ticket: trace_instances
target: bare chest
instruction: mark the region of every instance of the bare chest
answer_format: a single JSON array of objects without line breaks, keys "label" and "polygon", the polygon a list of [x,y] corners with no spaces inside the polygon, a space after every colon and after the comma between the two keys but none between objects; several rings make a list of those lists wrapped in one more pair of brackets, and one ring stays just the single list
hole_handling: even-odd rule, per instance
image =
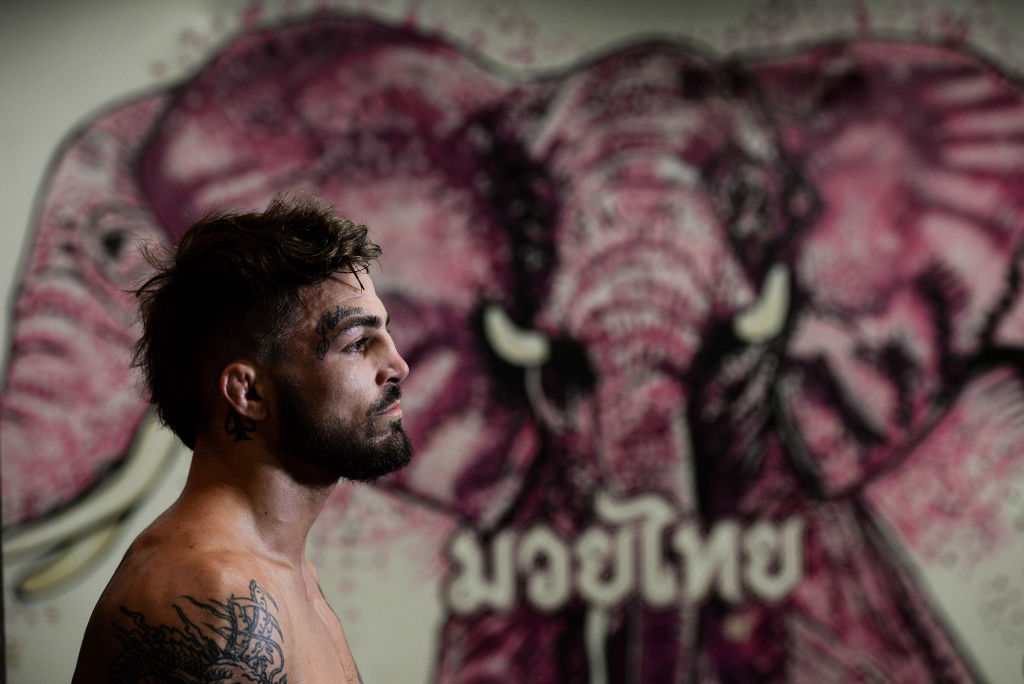
[{"label": "bare chest", "polygon": [[344,683],[360,684],[361,680],[342,627],[325,600],[321,598],[299,614],[292,613],[282,630],[285,641],[285,670],[290,681],[317,683]]}]

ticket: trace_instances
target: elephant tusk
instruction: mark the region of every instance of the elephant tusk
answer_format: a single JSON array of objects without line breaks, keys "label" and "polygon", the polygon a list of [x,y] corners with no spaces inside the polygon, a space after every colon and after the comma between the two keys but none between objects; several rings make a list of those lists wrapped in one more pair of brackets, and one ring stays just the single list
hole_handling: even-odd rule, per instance
[{"label": "elephant tusk", "polygon": [[76,539],[57,554],[55,559],[40,567],[34,568],[18,582],[17,588],[19,596],[23,599],[39,599],[45,594],[55,591],[75,580],[108,550],[117,535],[120,526],[118,522],[113,521]]},{"label": "elephant tusk", "polygon": [[118,518],[142,500],[164,474],[164,469],[178,454],[177,442],[170,432],[161,428],[151,412],[145,418],[123,464],[113,476],[99,487],[51,518],[29,523],[23,527],[10,530],[4,535],[2,548],[5,559],[37,555],[79,536],[98,525],[105,525]]},{"label": "elephant tusk", "polygon": [[546,336],[539,332],[520,329],[511,320],[503,308],[496,304],[489,304],[483,313],[483,328],[485,337],[492,348],[501,359],[514,366],[527,368],[540,366],[550,357],[550,343]]},{"label": "elephant tusk", "polygon": [[760,294],[754,302],[736,315],[733,321],[733,332],[739,339],[752,344],[764,343],[780,334],[787,318],[791,294],[789,269],[787,265],[775,262],[769,270]]}]

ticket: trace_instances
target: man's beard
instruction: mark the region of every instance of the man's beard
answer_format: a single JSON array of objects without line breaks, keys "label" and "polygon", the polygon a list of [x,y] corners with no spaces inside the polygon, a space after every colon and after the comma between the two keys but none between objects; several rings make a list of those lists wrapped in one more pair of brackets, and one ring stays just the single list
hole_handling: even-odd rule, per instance
[{"label": "man's beard", "polygon": [[411,460],[413,447],[401,424],[401,418],[385,419],[375,414],[392,405],[402,395],[398,385],[388,385],[382,398],[370,405],[364,425],[349,425],[332,416],[317,416],[298,385],[282,379],[278,384],[280,428],[278,447],[282,454],[294,460],[327,472],[331,477],[367,482],[399,470]]}]

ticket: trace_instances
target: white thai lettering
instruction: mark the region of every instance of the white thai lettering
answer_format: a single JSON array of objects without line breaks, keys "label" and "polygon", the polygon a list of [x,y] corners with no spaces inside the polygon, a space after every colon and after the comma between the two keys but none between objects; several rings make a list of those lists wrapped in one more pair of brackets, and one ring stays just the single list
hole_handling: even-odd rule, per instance
[{"label": "white thai lettering", "polygon": [[[747,596],[776,603],[790,594],[803,578],[803,544],[805,521],[796,515],[780,523],[760,519],[746,528],[734,519],[719,520],[705,533],[693,522],[680,523],[668,502],[653,494],[619,500],[600,492],[595,499],[595,516],[599,523],[586,527],[572,540],[566,540],[545,524],[537,524],[524,531],[512,528],[497,532],[484,549],[477,533],[466,528],[455,533],[449,548],[453,574],[446,588],[446,602],[454,614],[466,615],[482,610],[507,612],[516,605],[521,585],[526,603],[546,612],[560,609],[575,595],[599,611],[609,611],[635,596],[654,609],[682,602],[694,604],[707,600],[712,592],[734,605],[743,602]],[[666,557],[666,536],[680,560],[676,567]]]},{"label": "white thai lettering", "polygon": [[680,526],[673,536],[673,546],[682,558],[686,597],[691,601],[700,602],[706,598],[717,576],[718,591],[722,598],[732,603],[742,602],[739,565],[739,547],[740,527],[735,521],[727,520],[718,523],[712,528],[708,540],[703,542],[696,523]]},{"label": "white thai lettering", "polygon": [[782,523],[781,545],[777,526],[768,521],[758,521],[747,532],[744,539],[744,549],[747,560],[744,571],[745,583],[753,593],[765,600],[775,602],[780,601],[794,589],[802,577],[802,542],[804,526],[803,519],[793,516]]},{"label": "white thai lettering", "polygon": [[611,524],[624,525],[634,521],[643,522],[640,543],[640,589],[645,602],[654,607],[667,606],[675,602],[678,592],[677,582],[671,566],[665,561],[664,539],[668,526],[675,521],[676,515],[669,503],[657,495],[648,494],[621,501],[614,499],[602,491],[595,497],[595,512],[600,519]]},{"label": "white thai lettering", "polygon": [[548,526],[536,525],[528,530],[523,536],[518,549],[519,567],[528,574],[525,589],[527,599],[535,606],[543,610],[553,611],[565,604],[571,593],[569,552],[564,542]]},{"label": "white thai lettering", "polygon": [[578,565],[576,576],[576,587],[582,600],[600,608],[609,608],[622,602],[635,589],[636,581],[634,566],[635,531],[627,527],[617,529],[614,534],[614,550],[611,534],[599,527],[589,527],[577,538],[575,549]]},{"label": "white thai lettering", "polygon": [[515,530],[503,530],[496,534],[491,544],[491,579],[485,578],[484,556],[474,531],[464,529],[458,532],[453,539],[450,548],[451,557],[461,570],[447,586],[448,603],[456,614],[468,614],[487,608],[500,612],[510,611],[515,602],[515,584],[512,563],[513,546],[517,535]]}]

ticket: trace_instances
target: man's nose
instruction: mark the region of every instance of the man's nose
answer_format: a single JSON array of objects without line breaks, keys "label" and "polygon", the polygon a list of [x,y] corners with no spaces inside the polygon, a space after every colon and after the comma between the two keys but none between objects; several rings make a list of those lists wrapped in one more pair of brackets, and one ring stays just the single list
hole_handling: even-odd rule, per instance
[{"label": "man's nose", "polygon": [[389,339],[389,345],[387,362],[383,365],[379,374],[378,381],[380,384],[389,383],[401,383],[408,375],[410,370],[408,365],[404,359],[399,353],[393,341]]}]

